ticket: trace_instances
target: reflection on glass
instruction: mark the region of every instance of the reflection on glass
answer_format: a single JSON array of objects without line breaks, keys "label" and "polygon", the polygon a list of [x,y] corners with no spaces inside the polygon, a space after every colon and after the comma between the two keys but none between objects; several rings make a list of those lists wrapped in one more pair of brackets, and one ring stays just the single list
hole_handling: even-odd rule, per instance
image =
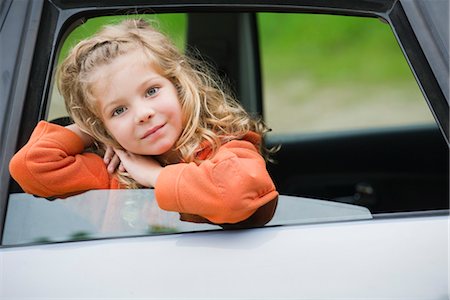
[{"label": "reflection on glass", "polygon": [[[94,190],[64,199],[49,200],[22,193],[10,195],[4,234],[3,245],[39,244],[57,242],[88,240],[103,238],[169,234],[211,230],[222,230],[219,226],[208,224],[202,224],[180,221],[178,213],[161,210],[158,206],[152,189],[140,189],[138,190]],[[329,222],[372,219],[371,213],[364,207],[341,203],[281,195],[274,218],[265,226],[278,225],[323,223]]]},{"label": "reflection on glass", "polygon": [[213,229],[220,229],[220,227],[208,224],[198,224],[179,221],[179,213],[163,211],[159,208],[154,198],[154,191],[150,189],[142,189],[140,190],[94,190],[64,199],[58,199],[51,201],[41,198],[37,198],[27,194],[11,194],[9,202],[7,220],[5,226],[4,245],[84,240],[120,236],[151,235],[165,233],[171,233],[195,231]]}]

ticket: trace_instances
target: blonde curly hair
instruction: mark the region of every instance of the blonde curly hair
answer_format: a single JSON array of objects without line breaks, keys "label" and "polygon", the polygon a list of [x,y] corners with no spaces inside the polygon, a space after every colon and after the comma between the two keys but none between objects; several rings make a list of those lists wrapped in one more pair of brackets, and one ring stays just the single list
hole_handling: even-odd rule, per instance
[{"label": "blonde curly hair", "polygon": [[[261,120],[252,118],[242,107],[225,87],[223,83],[205,63],[183,54],[178,50],[170,39],[142,19],[129,19],[118,24],[106,26],[92,37],[78,43],[59,67],[57,73],[59,91],[64,98],[68,113],[81,130],[85,132],[102,144],[117,147],[121,147],[104,125],[96,104],[96,100],[92,91],[93,75],[99,66],[110,64],[116,57],[137,49],[143,50],[151,65],[165,77],[173,83],[177,91],[182,111],[183,121],[183,130],[175,148],[184,162],[198,162],[197,154],[200,150],[201,143],[206,141],[211,145],[213,155],[224,142],[235,139],[240,139],[250,131],[256,132],[262,136],[269,130]],[[120,181],[128,188],[135,188],[139,186],[126,173],[118,174]],[[259,145],[261,154],[265,154],[264,149]]]}]

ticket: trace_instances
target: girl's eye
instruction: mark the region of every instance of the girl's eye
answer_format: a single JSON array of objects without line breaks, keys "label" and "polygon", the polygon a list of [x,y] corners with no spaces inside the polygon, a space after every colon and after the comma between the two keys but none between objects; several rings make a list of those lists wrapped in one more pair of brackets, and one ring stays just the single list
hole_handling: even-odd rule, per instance
[{"label": "girl's eye", "polygon": [[125,112],[126,110],[126,108],[124,107],[119,107],[113,110],[115,111],[112,112],[112,116],[117,116]]},{"label": "girl's eye", "polygon": [[149,88],[146,92],[145,96],[147,97],[151,97],[155,95],[159,90],[159,88],[157,87],[151,87],[153,88]]}]

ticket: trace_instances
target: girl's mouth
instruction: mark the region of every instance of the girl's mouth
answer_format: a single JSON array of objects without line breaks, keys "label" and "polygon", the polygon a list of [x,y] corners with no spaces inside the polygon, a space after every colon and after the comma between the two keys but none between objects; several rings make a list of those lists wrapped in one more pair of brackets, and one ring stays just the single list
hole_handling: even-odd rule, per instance
[{"label": "girl's mouth", "polygon": [[160,129],[166,125],[164,124],[160,124],[162,125],[158,125],[153,127],[149,130],[145,132],[145,133],[141,138],[141,139],[145,139],[152,135]]}]

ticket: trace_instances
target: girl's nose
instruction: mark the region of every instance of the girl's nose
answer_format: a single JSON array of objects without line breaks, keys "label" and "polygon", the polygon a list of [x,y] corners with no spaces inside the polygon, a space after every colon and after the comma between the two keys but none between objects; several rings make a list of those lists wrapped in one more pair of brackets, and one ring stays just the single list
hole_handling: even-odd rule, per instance
[{"label": "girl's nose", "polygon": [[154,116],[155,112],[151,107],[140,107],[142,108],[138,108],[136,114],[136,123],[144,123],[146,122]]}]

